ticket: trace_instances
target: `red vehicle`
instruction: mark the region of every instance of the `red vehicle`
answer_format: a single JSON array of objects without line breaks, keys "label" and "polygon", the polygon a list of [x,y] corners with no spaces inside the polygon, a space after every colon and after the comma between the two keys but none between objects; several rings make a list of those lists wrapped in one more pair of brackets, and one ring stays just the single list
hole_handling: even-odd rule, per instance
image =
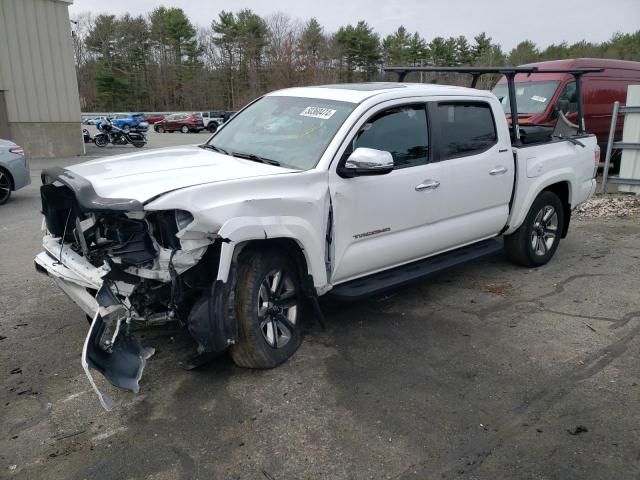
[{"label": "red vehicle", "polygon": [[199,114],[193,113],[189,114],[183,113],[167,115],[164,119],[154,124],[154,130],[159,133],[167,132],[180,131],[183,133],[198,132],[204,129],[203,119]]},{"label": "red vehicle", "polygon": [[166,115],[150,113],[152,114],[145,114],[144,117],[146,122],[150,124],[154,124],[164,119]]},{"label": "red vehicle", "polygon": [[[521,66],[526,67],[537,67],[541,70],[548,69],[565,69],[593,67],[604,68],[603,72],[585,74],[582,79],[582,93],[584,109],[585,128],[590,133],[595,134],[603,152],[608,139],[613,104],[616,100],[625,105],[628,84],[640,84],[640,62],[590,58],[583,58],[541,62]],[[574,76],[568,73],[533,73],[529,74],[517,74],[515,78],[517,109],[520,124],[555,125],[558,117],[558,111],[562,111],[571,122],[577,123],[577,102]],[[503,76],[492,90],[501,102],[506,113],[510,111],[507,90],[507,79]],[[617,124],[616,141],[622,138],[623,116],[621,115]]]}]

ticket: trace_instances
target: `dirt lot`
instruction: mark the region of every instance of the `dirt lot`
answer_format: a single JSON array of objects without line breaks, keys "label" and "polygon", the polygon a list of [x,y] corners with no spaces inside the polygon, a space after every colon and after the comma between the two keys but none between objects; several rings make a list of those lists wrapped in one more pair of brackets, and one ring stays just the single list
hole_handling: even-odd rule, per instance
[{"label": "dirt lot", "polygon": [[[32,162],[33,185],[17,193],[10,203],[0,208],[0,289],[3,307],[0,311],[0,478],[241,479],[587,479],[631,479],[640,477],[640,217],[577,219],[550,265],[532,271],[512,266],[501,256],[486,258],[387,295],[331,310],[325,332],[309,317],[305,343],[291,361],[272,371],[252,371],[236,368],[227,356],[200,370],[186,372],[180,367],[190,342],[185,333],[168,328],[144,331],[145,343],[157,349],[142,377],[140,395],[111,391],[123,404],[114,412],[103,412],[80,366],[80,353],[88,325],[82,313],[44,276],[34,272],[32,257],[40,250],[38,174],[45,162]],[[203,141],[208,135],[150,134],[150,144]],[[105,153],[135,151],[124,147],[106,149]]]}]

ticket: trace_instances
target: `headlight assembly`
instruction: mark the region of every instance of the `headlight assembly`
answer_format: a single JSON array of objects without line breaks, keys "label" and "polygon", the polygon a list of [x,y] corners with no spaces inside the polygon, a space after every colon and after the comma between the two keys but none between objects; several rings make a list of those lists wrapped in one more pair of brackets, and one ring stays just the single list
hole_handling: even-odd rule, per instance
[{"label": "headlight assembly", "polygon": [[175,210],[175,219],[178,231],[183,229],[191,223],[194,219],[192,215],[188,211],[180,210]]}]

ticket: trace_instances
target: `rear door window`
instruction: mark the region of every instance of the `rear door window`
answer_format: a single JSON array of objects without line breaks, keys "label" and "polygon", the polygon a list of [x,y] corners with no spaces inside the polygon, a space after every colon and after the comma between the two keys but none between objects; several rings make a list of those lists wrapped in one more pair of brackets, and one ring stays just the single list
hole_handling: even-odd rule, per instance
[{"label": "rear door window", "polygon": [[441,160],[477,154],[487,150],[497,143],[497,133],[495,123],[490,105],[484,102],[440,102],[435,107],[435,121],[437,125],[440,155]]}]

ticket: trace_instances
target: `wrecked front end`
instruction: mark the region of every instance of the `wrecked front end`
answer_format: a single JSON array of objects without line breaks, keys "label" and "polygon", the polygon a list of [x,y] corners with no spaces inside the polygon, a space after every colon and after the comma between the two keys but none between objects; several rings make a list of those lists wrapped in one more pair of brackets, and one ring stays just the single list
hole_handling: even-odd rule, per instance
[{"label": "wrecked front end", "polygon": [[49,275],[60,288],[86,313],[91,322],[82,353],[82,365],[104,408],[111,409],[115,403],[98,389],[90,372],[97,369],[113,385],[136,392],[146,361],[153,353],[153,349],[144,346],[132,332],[134,324],[159,325],[174,321],[187,328],[196,342],[198,354],[221,352],[234,342],[237,334],[232,309],[228,307],[233,288],[233,272],[222,281],[217,278],[222,241],[215,233],[198,230],[198,223],[189,211],[178,210],[146,211],[140,202],[128,199],[101,198],[87,181],[73,173],[60,169],[43,171],[41,191],[44,226],[43,250],[35,259],[36,269]]}]

